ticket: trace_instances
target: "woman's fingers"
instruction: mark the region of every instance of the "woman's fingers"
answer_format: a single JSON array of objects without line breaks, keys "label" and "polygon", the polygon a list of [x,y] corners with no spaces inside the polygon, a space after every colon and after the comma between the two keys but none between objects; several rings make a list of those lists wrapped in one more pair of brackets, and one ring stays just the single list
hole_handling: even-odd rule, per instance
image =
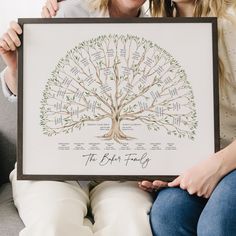
[{"label": "woman's fingers", "polygon": [[47,1],[46,4],[46,6],[50,14],[50,16],[55,16],[55,10],[54,8],[55,2],[53,6],[52,3],[49,1]]},{"label": "woman's fingers", "polygon": [[43,7],[41,15],[44,18],[50,18],[56,15],[56,13],[58,10],[58,1],[56,0],[47,0],[44,7]]},{"label": "woman's fingers", "polygon": [[162,188],[168,187],[168,183],[163,181],[157,180],[156,180],[152,182],[148,181],[145,181],[139,182],[139,187],[144,190],[147,191],[151,192],[156,191]]},{"label": "woman's fingers", "polygon": [[18,34],[22,34],[22,30],[20,26],[17,22],[12,21],[10,24],[10,28],[8,30],[0,39],[0,53],[3,54],[9,51],[14,51],[21,45],[20,38],[19,40]]},{"label": "woman's fingers", "polygon": [[12,28],[16,33],[20,35],[21,33],[22,35],[22,30],[20,26],[17,22],[13,21],[10,23],[10,28]]},{"label": "woman's fingers", "polygon": [[154,189],[147,188],[141,185],[139,185],[139,189],[140,188],[145,191],[150,192],[154,191],[152,190]]},{"label": "woman's fingers", "polygon": [[14,43],[10,37],[8,33],[6,33],[3,35],[3,39],[7,44],[10,49],[10,50],[15,51],[16,49],[16,47]]},{"label": "woman's fingers", "polygon": [[180,186],[181,181],[182,177],[180,176],[176,178],[176,179],[169,183],[168,184],[169,187],[175,187]]},{"label": "woman's fingers", "polygon": [[144,180],[146,181],[142,181],[141,184],[142,186],[148,188],[152,188],[152,182],[148,181]]},{"label": "woman's fingers", "polygon": [[58,1],[56,0],[50,0],[52,6],[55,12],[56,11],[58,10]]},{"label": "woman's fingers", "polygon": [[19,47],[21,44],[20,40],[16,32],[11,28],[8,30],[8,34],[15,45],[17,47]]},{"label": "woman's fingers", "polygon": [[43,17],[41,18],[51,18],[49,11],[45,5],[42,10],[41,16]]},{"label": "woman's fingers", "polygon": [[152,192],[154,190],[151,182],[149,181],[141,181],[143,182],[139,182],[139,187],[144,190],[150,192]]},{"label": "woman's fingers", "polygon": [[153,181],[153,187],[156,189],[167,187],[168,187],[168,183],[163,181],[158,180],[154,180],[156,181]]}]

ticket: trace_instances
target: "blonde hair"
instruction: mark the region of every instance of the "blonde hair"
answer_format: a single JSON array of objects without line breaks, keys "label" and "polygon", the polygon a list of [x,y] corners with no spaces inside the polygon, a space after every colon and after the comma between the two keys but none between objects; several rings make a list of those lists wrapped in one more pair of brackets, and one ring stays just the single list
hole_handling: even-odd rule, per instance
[{"label": "blonde hair", "polygon": [[108,8],[109,0],[90,0],[90,5],[94,10],[98,10],[102,12],[105,12]]},{"label": "blonde hair", "polygon": [[[236,17],[229,13],[229,8],[235,12],[236,12],[236,0],[195,0],[195,5],[193,15],[195,17],[218,17],[219,20],[218,29],[219,46],[224,45],[224,41],[222,24],[221,20],[227,20],[236,25]],[[156,17],[174,17],[176,14],[176,9],[175,4],[170,0],[152,0],[152,15]],[[223,88],[227,78],[229,75],[226,73],[221,54],[219,52],[219,69],[220,87]]]},{"label": "blonde hair", "polygon": [[[193,14],[194,17],[226,17],[226,19],[228,15],[227,12],[230,7],[231,8],[236,9],[236,1],[234,0],[192,0],[195,2],[195,6]],[[152,7],[152,15],[158,17],[173,17],[176,9],[175,7],[175,3],[173,1],[169,0],[151,0],[150,3]]]},{"label": "blonde hair", "polygon": [[173,8],[170,0],[150,0],[150,11],[152,16],[157,17],[170,17],[172,16]]}]

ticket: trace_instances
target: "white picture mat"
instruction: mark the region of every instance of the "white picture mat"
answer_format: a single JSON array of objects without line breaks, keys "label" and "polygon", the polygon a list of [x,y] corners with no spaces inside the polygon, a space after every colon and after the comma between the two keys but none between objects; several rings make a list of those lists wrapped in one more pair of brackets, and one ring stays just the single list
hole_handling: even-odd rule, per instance
[{"label": "white picture mat", "polygon": [[[80,142],[81,136],[85,140],[98,142],[94,136],[95,131],[93,127],[87,127],[67,135],[60,135],[49,137],[42,134],[42,129],[40,125],[40,104],[46,83],[59,60],[66,55],[66,52],[85,40],[108,34],[129,34],[144,38],[153,42],[171,54],[179,63],[185,71],[192,86],[195,99],[198,121],[198,125],[195,140],[181,139],[167,135],[162,132],[149,134],[144,126],[136,131],[140,137],[139,142],[145,142],[150,143],[159,138],[160,142],[164,146],[168,143],[176,143],[177,151],[148,151],[153,156],[149,165],[145,170],[137,164],[126,166],[122,163],[100,167],[97,163],[89,165],[89,174],[98,175],[178,175],[187,168],[204,159],[213,153],[215,148],[214,135],[213,69],[212,46],[212,23],[180,23],[170,24],[166,23],[152,24],[136,24],[31,24],[25,24],[24,29],[24,64],[23,123],[23,174],[28,175],[88,175],[88,169],[84,166],[85,159],[80,158],[81,153],[73,150],[60,152],[57,148],[59,143],[71,143]],[[130,146],[138,140],[129,140]],[[119,154],[124,155],[120,150]]]}]

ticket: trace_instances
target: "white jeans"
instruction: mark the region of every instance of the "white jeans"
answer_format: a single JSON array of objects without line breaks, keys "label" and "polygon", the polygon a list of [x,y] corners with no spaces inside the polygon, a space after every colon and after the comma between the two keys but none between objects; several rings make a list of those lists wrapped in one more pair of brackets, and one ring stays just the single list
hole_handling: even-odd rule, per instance
[{"label": "white jeans", "polygon": [[[82,188],[76,181],[68,182],[46,181],[22,181],[16,180],[16,169],[10,175],[10,179],[12,183],[14,202],[18,210],[20,216],[26,227],[20,232],[20,236],[152,236],[148,215],[152,202],[152,198],[150,194],[138,188],[137,183],[131,182],[117,182],[107,181],[100,184],[93,189],[90,193]],[[90,224],[85,219],[87,212],[87,206],[90,204],[95,221],[94,225]]]}]

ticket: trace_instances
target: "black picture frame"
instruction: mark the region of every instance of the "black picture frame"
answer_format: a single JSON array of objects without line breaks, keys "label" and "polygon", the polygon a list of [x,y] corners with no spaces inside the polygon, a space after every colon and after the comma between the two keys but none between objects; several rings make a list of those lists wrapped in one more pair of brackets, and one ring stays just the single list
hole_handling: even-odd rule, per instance
[{"label": "black picture frame", "polygon": [[[91,24],[97,25],[108,24],[142,24],[161,24],[165,23],[172,24],[184,23],[189,24],[211,24],[212,32],[212,65],[214,89],[213,93],[214,95],[214,138],[215,152],[220,149],[219,120],[219,101],[218,68],[218,51],[217,28],[217,18],[142,18],[122,19],[92,18],[74,18],[60,19],[62,18],[54,19],[33,19],[25,18],[23,19],[19,19],[18,22],[24,31],[25,25],[52,24]],[[17,163],[17,178],[20,180],[95,180],[151,180],[158,179],[166,181],[170,181],[174,179],[176,175],[125,175],[101,175],[103,174],[95,175],[91,174],[83,175],[74,175],[42,174],[28,174],[24,173],[24,166],[25,162],[23,152],[24,143],[24,138],[23,125],[24,119],[23,115],[24,107],[24,98],[23,94],[24,88],[24,68],[28,65],[24,65],[24,33],[19,37],[22,43],[18,53],[18,125]]]}]

